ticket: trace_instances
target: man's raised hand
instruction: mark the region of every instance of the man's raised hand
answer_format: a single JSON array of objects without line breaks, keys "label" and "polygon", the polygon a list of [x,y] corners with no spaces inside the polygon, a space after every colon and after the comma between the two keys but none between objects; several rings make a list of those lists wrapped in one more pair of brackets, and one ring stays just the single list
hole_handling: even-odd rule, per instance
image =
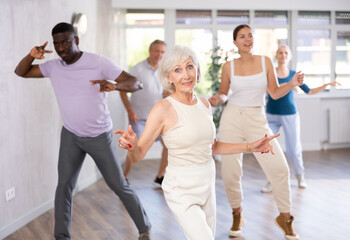
[{"label": "man's raised hand", "polygon": [[48,43],[47,41],[41,46],[37,46],[33,48],[30,52],[30,56],[36,59],[43,59],[45,58],[44,54],[46,53],[50,53],[54,52],[50,50],[45,50],[45,46],[46,47]]}]

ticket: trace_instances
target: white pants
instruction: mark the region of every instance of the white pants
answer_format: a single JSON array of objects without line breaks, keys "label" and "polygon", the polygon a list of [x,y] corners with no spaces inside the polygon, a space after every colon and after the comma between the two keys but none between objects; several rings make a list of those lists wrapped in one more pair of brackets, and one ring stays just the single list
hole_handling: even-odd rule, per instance
[{"label": "white pants", "polygon": [[176,167],[168,165],[166,169],[166,173],[163,181],[162,186],[167,204],[173,213],[176,219],[182,228],[188,240],[213,240],[215,236],[216,216],[215,174],[215,164],[213,160],[201,165]]},{"label": "white pants", "polygon": [[[219,134],[220,141],[234,143],[252,142],[264,137],[265,134],[271,135],[272,133],[268,125],[263,107],[257,108],[241,107],[228,103],[224,110],[220,123]],[[265,154],[257,153],[253,154],[262,168],[267,178],[271,183],[276,203],[278,208],[281,213],[290,213],[291,203],[289,177],[289,168],[285,157],[281,148],[276,139],[271,141],[275,155],[269,153]],[[241,183],[241,178],[243,174],[242,169],[242,154],[234,154],[232,155],[224,155],[222,159],[222,174],[229,203],[232,208],[236,208],[240,207],[243,200],[242,188]]]},{"label": "white pants", "polygon": [[283,128],[285,135],[286,154],[292,165],[294,169],[296,175],[299,176],[304,174],[304,168],[302,154],[302,148],[300,136],[300,118],[298,112],[297,113],[289,115],[270,114],[266,114],[269,125],[274,134],[278,132],[281,126]]}]

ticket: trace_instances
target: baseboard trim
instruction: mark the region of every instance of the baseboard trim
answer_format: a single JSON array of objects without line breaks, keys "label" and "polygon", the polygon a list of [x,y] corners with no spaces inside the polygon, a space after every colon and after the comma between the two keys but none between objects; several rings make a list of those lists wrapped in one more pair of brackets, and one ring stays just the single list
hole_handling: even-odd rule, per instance
[{"label": "baseboard trim", "polygon": [[322,150],[335,149],[350,148],[350,143],[335,144],[331,144],[326,141],[322,143],[322,148],[321,148]]},{"label": "baseboard trim", "polygon": [[0,230],[0,239],[2,239],[8,236],[19,229],[20,228],[24,226],[28,223],[41,215],[47,211],[54,207],[54,199],[52,199],[34,209],[17,219]]},{"label": "baseboard trim", "polygon": [[[0,229],[0,239],[3,239],[13,233],[33,220],[54,207],[54,199],[50,199],[50,200],[44,203],[15,220],[11,223]],[[78,182],[74,191],[74,194],[81,191],[92,184],[98,181],[102,176],[100,172],[97,172],[97,173],[90,177],[82,181]]]}]

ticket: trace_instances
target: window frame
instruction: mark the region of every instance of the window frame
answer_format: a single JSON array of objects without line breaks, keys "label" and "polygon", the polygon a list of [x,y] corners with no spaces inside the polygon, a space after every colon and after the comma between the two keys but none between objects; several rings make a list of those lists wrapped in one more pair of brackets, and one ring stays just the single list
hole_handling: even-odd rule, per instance
[{"label": "window frame", "polygon": [[[291,48],[293,57],[290,64],[292,69],[295,69],[297,64],[297,32],[301,29],[316,29],[329,30],[330,32],[331,49],[330,64],[330,81],[335,81],[336,51],[337,32],[342,31],[349,31],[350,24],[336,24],[336,10],[330,10],[330,24],[316,25],[298,25],[298,12],[303,11],[302,9],[294,10],[280,10],[283,11],[287,11],[288,23],[275,25],[275,24],[254,24],[255,15],[255,11],[260,11],[263,9],[242,9],[242,11],[249,11],[249,25],[254,29],[260,29],[287,28],[288,34],[288,44]],[[194,29],[198,28],[211,30],[212,36],[213,49],[217,44],[218,30],[232,30],[238,25],[228,24],[218,24],[216,20],[217,18],[217,11],[226,9],[202,9],[205,10],[211,10],[212,19],[211,24],[197,24],[193,25],[179,24],[176,23],[176,10],[180,10],[182,9],[164,9],[164,25],[129,25],[125,24],[125,28],[164,28],[164,39],[167,43],[168,47],[171,47],[175,45],[175,29]],[[341,91],[350,91],[350,89],[338,89],[331,87],[325,94],[321,94],[322,98],[328,96],[333,97]],[[150,11],[146,9],[148,13]],[[191,10],[190,8],[185,10]],[[237,10],[236,8],[231,10]]]}]

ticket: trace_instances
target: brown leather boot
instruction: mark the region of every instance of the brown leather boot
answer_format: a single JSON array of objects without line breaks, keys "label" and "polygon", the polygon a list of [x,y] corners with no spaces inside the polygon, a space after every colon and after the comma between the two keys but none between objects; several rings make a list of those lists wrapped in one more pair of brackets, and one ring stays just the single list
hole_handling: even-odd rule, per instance
[{"label": "brown leather boot", "polygon": [[294,232],[292,225],[292,223],[294,219],[294,218],[292,215],[289,220],[285,219],[282,215],[279,215],[275,220],[276,225],[283,231],[287,240],[299,240],[299,236]]},{"label": "brown leather boot", "polygon": [[241,230],[244,224],[245,224],[245,220],[243,216],[242,211],[239,213],[232,213],[233,215],[233,223],[231,228],[229,232],[229,236],[232,237],[237,237],[241,236]]}]

